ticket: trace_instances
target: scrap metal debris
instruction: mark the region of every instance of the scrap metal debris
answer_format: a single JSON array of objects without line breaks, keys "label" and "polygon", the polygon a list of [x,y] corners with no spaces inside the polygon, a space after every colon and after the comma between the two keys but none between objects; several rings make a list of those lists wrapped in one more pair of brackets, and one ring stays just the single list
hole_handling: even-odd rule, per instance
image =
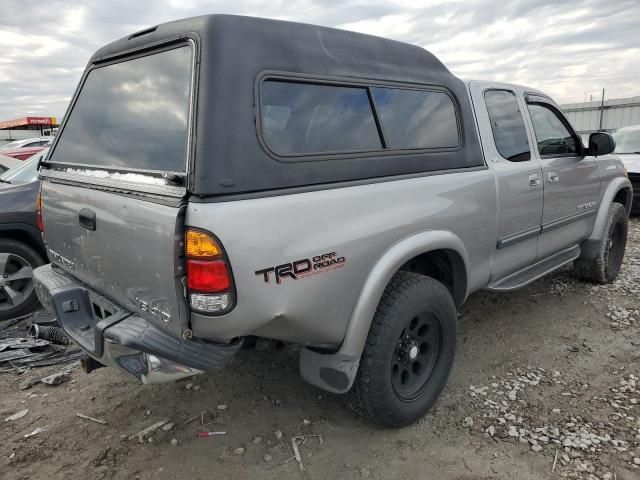
[{"label": "scrap metal debris", "polygon": [[23,338],[9,338],[0,340],[0,352],[10,349],[15,349],[34,348],[48,345],[50,342],[46,340],[41,339]]},{"label": "scrap metal debris", "polygon": [[298,464],[300,471],[305,472],[305,469],[303,464],[301,455],[299,449],[300,444],[306,446],[306,440],[310,438],[317,438],[321,446],[323,444],[323,440],[322,436],[318,434],[312,435],[304,435],[292,437],[291,441],[295,459]]},{"label": "scrap metal debris", "polygon": [[302,461],[297,442],[298,438],[299,437],[293,437],[292,440],[292,445],[294,453],[294,456],[297,462],[298,462],[299,468],[301,471],[305,471]]},{"label": "scrap metal debris", "polygon": [[102,425],[106,425],[109,423],[108,422],[103,420],[88,416],[78,412],[76,412],[76,416],[80,418],[85,419]]},{"label": "scrap metal debris", "polygon": [[30,327],[37,332],[45,331],[52,332],[49,339],[29,337],[25,331],[26,325],[9,331],[5,328],[0,336],[0,373],[23,373],[23,367],[40,367],[64,363],[78,359],[82,356],[82,351],[76,347],[69,346],[69,339],[55,326],[39,326],[34,324]]},{"label": "scrap metal debris", "polygon": [[49,385],[58,385],[70,379],[71,377],[70,371],[61,371],[48,376],[41,379],[40,382]]},{"label": "scrap metal debris", "polygon": [[163,420],[156,423],[146,428],[139,432],[128,437],[129,441],[137,439],[139,443],[143,443],[145,438],[146,438],[156,430],[162,427],[169,422],[168,418],[167,420]]},{"label": "scrap metal debris", "polygon": [[28,438],[34,436],[38,434],[46,431],[46,428],[42,427],[39,427],[30,433],[25,435],[24,438]]},{"label": "scrap metal debris", "polygon": [[39,325],[34,323],[29,328],[28,333],[31,338],[45,340],[58,345],[69,345],[70,341],[69,337],[64,332],[62,328],[55,326],[48,326]]},{"label": "scrap metal debris", "polygon": [[18,420],[18,419],[22,418],[28,414],[29,409],[24,409],[4,419],[5,422]]},{"label": "scrap metal debris", "polygon": [[39,383],[44,383],[50,385],[58,385],[70,379],[70,372],[79,367],[79,363],[74,363],[66,368],[65,370],[53,374],[43,378],[32,378],[22,381],[19,385],[19,390],[26,390]]},{"label": "scrap metal debris", "polygon": [[42,360],[32,357],[17,364],[32,367],[38,367],[49,366],[73,361],[79,359],[86,354],[80,349],[75,349],[73,350],[63,350],[58,353],[51,355],[50,353],[42,354]]},{"label": "scrap metal debris", "polygon": [[11,349],[4,352],[0,352],[0,363],[11,362],[11,361],[35,355],[37,353],[32,353],[29,349],[25,348],[23,349]]},{"label": "scrap metal debris", "polygon": [[11,319],[3,320],[0,324],[0,332],[9,331],[13,327],[22,323],[26,320],[34,317],[38,316],[38,313],[34,314],[28,314],[16,317]]},{"label": "scrap metal debris", "polygon": [[204,438],[214,436],[222,435],[226,435],[226,431],[200,431],[202,432],[197,432],[196,435],[199,438]]}]

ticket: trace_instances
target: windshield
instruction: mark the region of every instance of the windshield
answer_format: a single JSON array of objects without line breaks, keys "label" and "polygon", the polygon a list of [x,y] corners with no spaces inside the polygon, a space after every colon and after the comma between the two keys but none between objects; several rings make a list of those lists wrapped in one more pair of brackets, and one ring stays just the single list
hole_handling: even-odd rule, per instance
[{"label": "windshield", "polygon": [[189,119],[192,52],[190,47],[184,46],[90,70],[50,159],[52,163],[79,164],[127,169],[157,170],[179,172],[186,171],[186,155]]},{"label": "windshield", "polygon": [[616,145],[614,153],[621,154],[631,154],[635,153],[640,154],[640,130],[636,130],[618,131],[613,133]]},{"label": "windshield", "polygon": [[0,176],[1,181],[13,184],[19,184],[28,183],[36,180],[38,175],[38,163],[41,157],[44,158],[50,149],[48,147],[25,160],[22,165],[12,169]]}]

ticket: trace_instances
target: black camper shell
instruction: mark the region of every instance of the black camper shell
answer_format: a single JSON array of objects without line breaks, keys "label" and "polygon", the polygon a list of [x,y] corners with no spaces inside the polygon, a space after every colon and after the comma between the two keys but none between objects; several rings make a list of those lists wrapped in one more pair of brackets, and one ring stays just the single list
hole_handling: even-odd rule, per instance
[{"label": "black camper shell", "polygon": [[[161,24],[118,40],[98,50],[90,60],[70,107],[70,113],[89,71],[109,63],[118,62],[182,44],[191,44],[194,53],[191,120],[186,182],[189,193],[203,198],[304,187],[339,185],[345,182],[392,180],[398,176],[472,168],[485,168],[471,106],[464,82],[456,77],[432,54],[420,47],[378,37],[306,24],[230,15],[208,15]],[[455,110],[458,141],[443,148],[395,148],[387,141],[374,102],[372,106],[382,144],[380,148],[355,151],[348,150],[284,156],[272,150],[263,137],[261,103],[262,87],[268,80],[366,88],[372,100],[372,87],[391,87],[443,92],[450,98]],[[55,164],[55,151],[51,158]]]}]

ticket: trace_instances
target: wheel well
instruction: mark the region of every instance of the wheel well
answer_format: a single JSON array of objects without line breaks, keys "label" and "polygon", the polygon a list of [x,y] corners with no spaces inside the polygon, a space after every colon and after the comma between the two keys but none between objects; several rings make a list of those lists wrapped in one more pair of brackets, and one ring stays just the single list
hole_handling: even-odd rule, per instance
[{"label": "wheel well", "polygon": [[28,232],[23,230],[15,230],[0,230],[0,237],[10,239],[21,242],[29,246],[35,250],[42,258],[48,264],[47,255],[42,243],[35,240],[32,235]]},{"label": "wheel well", "polygon": [[434,278],[444,284],[450,292],[457,306],[461,305],[466,296],[467,284],[466,270],[463,259],[456,251],[447,249],[441,249],[428,252],[419,255],[406,262],[399,270],[417,273]]},{"label": "wheel well", "polygon": [[631,190],[627,188],[623,188],[617,192],[613,200],[613,202],[622,204],[629,214],[631,207],[632,198],[632,194]]}]

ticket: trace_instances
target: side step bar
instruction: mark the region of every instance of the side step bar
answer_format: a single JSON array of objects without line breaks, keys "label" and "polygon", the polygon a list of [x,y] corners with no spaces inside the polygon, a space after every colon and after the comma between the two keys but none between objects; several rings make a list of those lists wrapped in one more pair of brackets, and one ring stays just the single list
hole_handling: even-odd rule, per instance
[{"label": "side step bar", "polygon": [[558,269],[574,260],[580,256],[581,252],[579,245],[572,247],[540,261],[518,272],[516,272],[493,283],[486,287],[487,290],[494,291],[511,291],[523,287],[549,273]]}]

